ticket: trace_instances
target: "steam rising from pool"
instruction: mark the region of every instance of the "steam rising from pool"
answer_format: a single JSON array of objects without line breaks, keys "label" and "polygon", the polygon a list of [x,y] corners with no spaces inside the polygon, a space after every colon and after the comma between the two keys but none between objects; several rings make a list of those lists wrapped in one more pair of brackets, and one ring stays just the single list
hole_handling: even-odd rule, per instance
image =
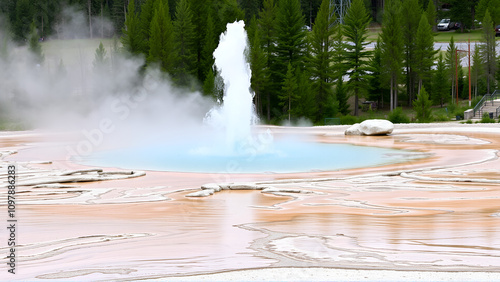
[{"label": "steam rising from pool", "polygon": [[[97,69],[92,62],[98,42],[89,40],[50,39],[43,43],[45,62],[39,65],[25,48],[7,40],[7,56],[0,55],[0,119],[8,117],[39,129],[58,132],[70,132],[71,141],[61,141],[58,134],[54,135],[58,154],[71,161],[96,166],[109,166],[122,168],[187,172],[207,172],[224,173],[301,172],[319,170],[331,170],[378,165],[408,160],[407,153],[397,150],[308,142],[273,135],[270,131],[255,126],[257,122],[250,85],[251,72],[245,58],[247,40],[243,22],[236,22],[228,25],[214,54],[217,69],[225,84],[223,101],[215,105],[214,100],[190,89],[196,88],[196,82],[188,89],[175,87],[166,74],[154,67],[149,67],[143,72],[144,58],[127,56],[110,45],[111,41],[105,41],[108,54],[105,65]],[[5,43],[5,37],[0,24],[0,41]],[[74,34],[71,29],[66,34]]]},{"label": "steam rising from pool", "polygon": [[[204,120],[211,128],[210,132],[211,138],[184,139],[173,147],[167,147],[163,144],[151,144],[128,150],[109,150],[94,154],[91,163],[108,166],[186,172],[225,173],[281,173],[343,169],[378,165],[399,162],[409,157],[395,150],[338,144],[323,144],[285,139],[275,140],[269,130],[253,135],[251,128],[257,122],[250,85],[251,71],[245,57],[247,41],[243,20],[227,25],[227,32],[221,35],[220,43],[214,53],[216,67],[224,81],[225,88],[222,104],[211,109],[207,114]],[[133,156],[149,156],[146,158],[138,158]],[[216,136],[222,136],[223,141]]]}]

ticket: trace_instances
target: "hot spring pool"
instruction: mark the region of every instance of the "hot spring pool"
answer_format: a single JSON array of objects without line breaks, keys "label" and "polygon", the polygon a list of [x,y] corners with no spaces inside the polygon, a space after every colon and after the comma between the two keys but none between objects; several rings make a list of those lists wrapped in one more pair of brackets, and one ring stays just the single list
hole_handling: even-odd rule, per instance
[{"label": "hot spring pool", "polygon": [[360,146],[345,144],[331,144],[308,142],[285,142],[275,141],[272,149],[265,152],[246,151],[236,154],[218,153],[203,147],[197,147],[192,144],[175,145],[175,146],[156,145],[122,149],[118,149],[96,152],[83,159],[82,164],[95,166],[160,171],[208,173],[290,173],[339,170],[356,168],[371,167],[404,162],[423,157],[422,153],[405,150]]}]

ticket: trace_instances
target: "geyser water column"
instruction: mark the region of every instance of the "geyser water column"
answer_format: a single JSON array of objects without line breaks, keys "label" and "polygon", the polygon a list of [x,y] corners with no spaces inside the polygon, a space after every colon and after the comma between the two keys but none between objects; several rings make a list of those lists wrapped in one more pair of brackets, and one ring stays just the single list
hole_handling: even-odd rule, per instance
[{"label": "geyser water column", "polygon": [[206,122],[215,127],[224,129],[226,138],[226,148],[234,152],[242,144],[248,141],[251,137],[251,126],[256,123],[257,119],[253,104],[253,95],[250,88],[251,71],[245,56],[247,45],[247,37],[245,29],[245,25],[243,21],[236,22],[227,24],[227,31],[221,35],[219,44],[214,53],[215,63],[218,72],[224,82],[225,87],[223,101],[221,106],[214,108],[207,114]]},{"label": "geyser water column", "polygon": [[[274,140],[270,132],[253,135],[250,127],[257,122],[250,85],[251,72],[245,56],[247,40],[243,21],[227,24],[227,32],[221,35],[220,43],[214,53],[217,69],[225,84],[223,103],[210,110],[205,117],[205,122],[214,127],[203,133],[197,138],[178,137],[166,143],[162,140],[127,148],[119,148],[95,152],[85,159],[84,164],[132,169],[189,172],[212,173],[289,173],[319,171],[324,171],[373,166],[401,162],[420,157],[413,152],[392,149],[356,146],[345,144],[326,144],[314,142],[304,142],[287,138]],[[177,133],[172,129],[173,136]],[[216,130],[221,128],[222,132]]]}]

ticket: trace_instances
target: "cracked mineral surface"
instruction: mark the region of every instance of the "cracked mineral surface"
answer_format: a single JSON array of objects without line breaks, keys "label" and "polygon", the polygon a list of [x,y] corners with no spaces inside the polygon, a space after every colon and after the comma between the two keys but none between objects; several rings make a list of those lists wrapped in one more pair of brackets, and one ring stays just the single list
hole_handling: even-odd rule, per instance
[{"label": "cracked mineral surface", "polygon": [[[70,162],[65,154],[55,149],[61,146],[42,133],[26,132],[4,132],[0,134],[1,186],[6,186],[6,165],[14,163],[17,168],[17,209],[19,220],[18,241],[19,271],[14,278],[20,280],[136,280],[147,279],[170,280],[415,280],[496,280],[500,275],[500,130],[498,125],[420,124],[416,125],[397,125],[390,136],[344,136],[345,126],[300,128],[268,127],[276,134],[301,134],[319,142],[339,143],[407,149],[427,155],[423,158],[393,165],[346,170],[287,174],[212,174],[148,171],[144,172],[113,168],[87,167]],[[2,207],[6,209],[6,188],[0,191]],[[194,193],[207,195],[203,197],[185,197]],[[3,255],[8,253],[4,243],[0,248]]]}]

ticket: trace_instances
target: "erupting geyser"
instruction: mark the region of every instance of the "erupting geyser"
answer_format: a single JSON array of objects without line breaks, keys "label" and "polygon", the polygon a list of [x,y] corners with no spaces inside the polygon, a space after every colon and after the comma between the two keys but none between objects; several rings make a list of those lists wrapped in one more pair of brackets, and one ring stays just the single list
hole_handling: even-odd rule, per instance
[{"label": "erupting geyser", "polygon": [[[228,24],[226,33],[222,34],[219,45],[214,53],[215,63],[219,74],[224,81],[224,95],[222,103],[211,109],[205,117],[204,121],[211,129],[196,136],[182,136],[172,130],[175,142],[168,143],[162,142],[143,144],[134,148],[110,150],[93,153],[84,163],[93,165],[168,171],[218,173],[262,173],[266,172],[281,173],[344,169],[379,165],[404,161],[415,156],[410,152],[391,149],[356,146],[345,144],[326,144],[311,142],[302,142],[282,139],[274,140],[270,132],[253,135],[251,129],[257,122],[250,85],[251,72],[245,56],[247,45],[247,39],[243,21]],[[179,127],[190,127],[186,123]]]},{"label": "erupting geyser", "polygon": [[251,72],[250,67],[245,58],[245,53],[247,46],[247,39],[244,21],[239,21],[233,23],[227,24],[227,32],[221,35],[219,44],[214,53],[215,63],[218,73],[223,79],[225,87],[224,92],[223,102],[221,106],[212,109],[207,115],[206,122],[211,125],[217,128],[224,128],[226,136],[226,145],[230,150],[234,150],[237,145],[246,142],[251,138],[251,125],[255,124],[257,120],[253,104],[253,95],[250,89]]}]

